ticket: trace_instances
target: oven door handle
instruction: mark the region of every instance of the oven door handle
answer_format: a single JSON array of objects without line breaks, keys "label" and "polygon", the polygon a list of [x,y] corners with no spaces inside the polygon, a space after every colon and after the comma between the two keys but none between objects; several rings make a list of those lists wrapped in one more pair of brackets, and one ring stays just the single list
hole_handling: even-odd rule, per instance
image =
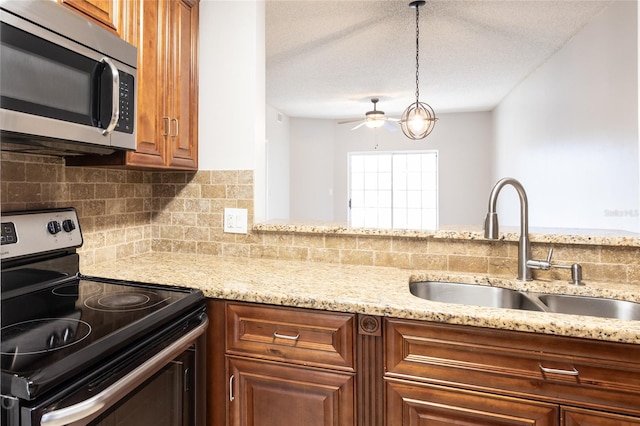
[{"label": "oven door handle", "polygon": [[41,426],[85,425],[109,409],[127,394],[152,376],[190,346],[198,337],[204,333],[209,321],[205,318],[202,323],[166,348],[152,357],[130,373],[100,393],[84,401],[70,406],[45,413],[41,420]]}]

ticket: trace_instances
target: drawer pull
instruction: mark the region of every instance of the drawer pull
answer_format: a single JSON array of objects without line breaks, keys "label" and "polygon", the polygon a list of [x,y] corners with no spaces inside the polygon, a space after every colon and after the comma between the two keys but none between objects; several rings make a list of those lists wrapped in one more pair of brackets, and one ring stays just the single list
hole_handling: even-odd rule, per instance
[{"label": "drawer pull", "polygon": [[539,364],[539,367],[543,373],[552,374],[564,375],[571,376],[577,376],[579,375],[579,371],[574,367],[570,370],[557,369],[547,368],[545,367],[541,364]]},{"label": "drawer pull", "polygon": [[281,334],[276,331],[276,332],[273,333],[274,338],[284,339],[287,340],[296,341],[299,339],[300,335],[298,334],[294,336],[285,335]]}]

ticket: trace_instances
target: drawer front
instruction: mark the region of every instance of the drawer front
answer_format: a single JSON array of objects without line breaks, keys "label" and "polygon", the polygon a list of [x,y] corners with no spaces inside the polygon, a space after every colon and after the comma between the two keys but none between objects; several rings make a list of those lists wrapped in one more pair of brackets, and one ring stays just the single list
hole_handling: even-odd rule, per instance
[{"label": "drawer front", "polygon": [[552,402],[572,404],[639,415],[640,411],[640,346],[582,339],[470,327],[429,323],[417,321],[388,319],[385,323],[385,371],[388,377],[407,378],[439,384],[462,385],[471,389],[545,400]]},{"label": "drawer front", "polygon": [[633,417],[582,409],[571,407],[562,407],[562,425],[567,426],[640,426],[640,417]]},{"label": "drawer front", "polygon": [[558,405],[471,391],[450,388],[393,379],[386,379],[386,424],[397,426],[445,425],[490,426],[556,426],[558,422]]},{"label": "drawer front", "polygon": [[354,371],[354,347],[355,325],[354,315],[294,308],[288,308],[236,303],[228,303],[226,309],[227,332],[226,341],[226,353],[255,357],[262,359],[275,360],[314,366],[332,368],[347,371]]}]

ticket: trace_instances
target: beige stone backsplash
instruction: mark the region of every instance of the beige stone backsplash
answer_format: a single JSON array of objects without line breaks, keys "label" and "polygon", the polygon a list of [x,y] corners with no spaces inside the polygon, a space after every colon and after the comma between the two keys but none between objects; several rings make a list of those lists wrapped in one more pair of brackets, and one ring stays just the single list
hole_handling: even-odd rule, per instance
[{"label": "beige stone backsplash", "polygon": [[[65,167],[63,159],[2,152],[1,206],[3,211],[72,206],[78,210],[85,241],[80,251],[83,265],[89,265],[151,252],[197,253],[215,256],[297,260],[328,263],[379,266],[393,266],[409,269],[447,271],[455,273],[512,277],[516,275],[517,242],[513,241],[487,241],[472,233],[451,232],[443,236],[395,235],[382,232],[354,234],[347,232],[323,232],[318,230],[282,228],[252,230],[248,235],[222,233],[224,207],[248,208],[249,228],[253,226],[253,172],[244,170],[222,171],[174,172],[105,169],[85,167]],[[554,247],[554,262],[566,264],[581,262],[585,280],[635,284],[640,285],[640,249],[639,245],[619,246],[606,244],[538,242],[534,240],[533,253],[535,258],[545,259],[549,247]],[[538,279],[569,280],[569,271],[565,270],[533,271]]]}]

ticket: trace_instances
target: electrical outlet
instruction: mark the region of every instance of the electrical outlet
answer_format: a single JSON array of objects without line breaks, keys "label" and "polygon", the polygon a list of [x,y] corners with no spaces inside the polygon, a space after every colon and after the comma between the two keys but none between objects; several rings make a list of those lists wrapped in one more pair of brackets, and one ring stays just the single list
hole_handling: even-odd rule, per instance
[{"label": "electrical outlet", "polygon": [[228,233],[247,234],[247,228],[248,216],[247,209],[229,208],[224,208],[224,232]]}]

